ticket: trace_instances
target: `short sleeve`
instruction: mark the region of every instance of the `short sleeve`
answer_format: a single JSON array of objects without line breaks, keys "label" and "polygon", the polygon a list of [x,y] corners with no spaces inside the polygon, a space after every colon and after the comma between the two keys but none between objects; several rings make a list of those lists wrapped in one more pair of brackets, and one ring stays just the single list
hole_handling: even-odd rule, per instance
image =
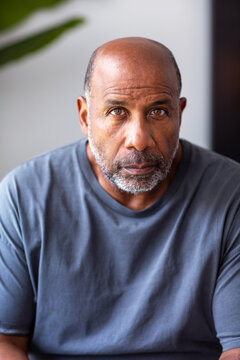
[{"label": "short sleeve", "polygon": [[34,316],[34,297],[25,254],[23,240],[21,234],[21,226],[19,212],[19,206],[17,196],[16,186],[12,177],[9,176],[4,179],[0,185],[0,333],[9,334],[26,335],[31,333]]},{"label": "short sleeve", "polygon": [[238,208],[227,234],[227,240],[224,252],[223,260],[220,269],[215,291],[213,302],[213,313],[216,331],[224,352],[225,351],[234,348],[240,347],[240,212]]}]

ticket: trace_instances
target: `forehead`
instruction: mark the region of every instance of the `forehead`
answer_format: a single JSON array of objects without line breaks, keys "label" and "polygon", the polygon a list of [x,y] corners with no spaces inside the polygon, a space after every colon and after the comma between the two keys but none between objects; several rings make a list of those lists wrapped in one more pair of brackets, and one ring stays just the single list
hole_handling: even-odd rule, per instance
[{"label": "forehead", "polygon": [[98,58],[94,67],[91,84],[91,96],[101,97],[103,99],[107,98],[112,95],[137,97],[141,95],[149,96],[161,93],[164,93],[170,96],[174,96],[178,91],[178,83],[175,69],[169,56],[164,55],[160,56],[151,56],[151,53],[138,52],[130,51],[131,52],[108,54],[101,54]]}]

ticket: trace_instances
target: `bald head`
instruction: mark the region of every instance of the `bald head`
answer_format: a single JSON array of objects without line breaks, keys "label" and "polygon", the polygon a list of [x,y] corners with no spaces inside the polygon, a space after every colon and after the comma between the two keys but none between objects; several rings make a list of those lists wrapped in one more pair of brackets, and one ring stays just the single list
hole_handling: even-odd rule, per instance
[{"label": "bald head", "polygon": [[182,84],[180,71],[173,55],[169,49],[159,42],[149,39],[138,37],[130,37],[126,38],[122,38],[111,41],[104,44],[95,50],[90,59],[87,69],[85,77],[84,87],[86,95],[90,93],[91,89],[91,85],[94,73],[100,59],[107,58],[115,59],[117,61],[122,60],[122,64],[124,65],[124,61],[128,62],[132,61],[135,66],[141,67],[143,62],[156,66],[160,68],[165,67],[171,67],[176,76],[176,85],[178,94],[180,94]]}]

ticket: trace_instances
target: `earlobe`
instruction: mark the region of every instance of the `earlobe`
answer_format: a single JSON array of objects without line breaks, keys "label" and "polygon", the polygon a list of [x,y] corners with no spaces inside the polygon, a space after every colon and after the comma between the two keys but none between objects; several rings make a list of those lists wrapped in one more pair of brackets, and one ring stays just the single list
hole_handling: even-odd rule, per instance
[{"label": "earlobe", "polygon": [[83,134],[87,136],[88,134],[88,111],[86,99],[82,96],[81,96],[77,98],[77,107],[78,111],[79,121]]}]

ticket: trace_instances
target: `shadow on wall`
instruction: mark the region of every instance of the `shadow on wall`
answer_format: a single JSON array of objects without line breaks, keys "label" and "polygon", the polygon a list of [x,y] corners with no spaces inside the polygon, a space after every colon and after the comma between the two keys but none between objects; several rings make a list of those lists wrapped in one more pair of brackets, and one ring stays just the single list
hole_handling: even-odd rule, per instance
[{"label": "shadow on wall", "polygon": [[240,91],[240,29],[239,24],[240,2],[235,0],[229,0],[227,3],[223,0],[213,0],[213,7],[212,11],[213,17],[213,113],[213,123],[212,134],[213,150],[240,162],[240,109],[239,105]]}]

